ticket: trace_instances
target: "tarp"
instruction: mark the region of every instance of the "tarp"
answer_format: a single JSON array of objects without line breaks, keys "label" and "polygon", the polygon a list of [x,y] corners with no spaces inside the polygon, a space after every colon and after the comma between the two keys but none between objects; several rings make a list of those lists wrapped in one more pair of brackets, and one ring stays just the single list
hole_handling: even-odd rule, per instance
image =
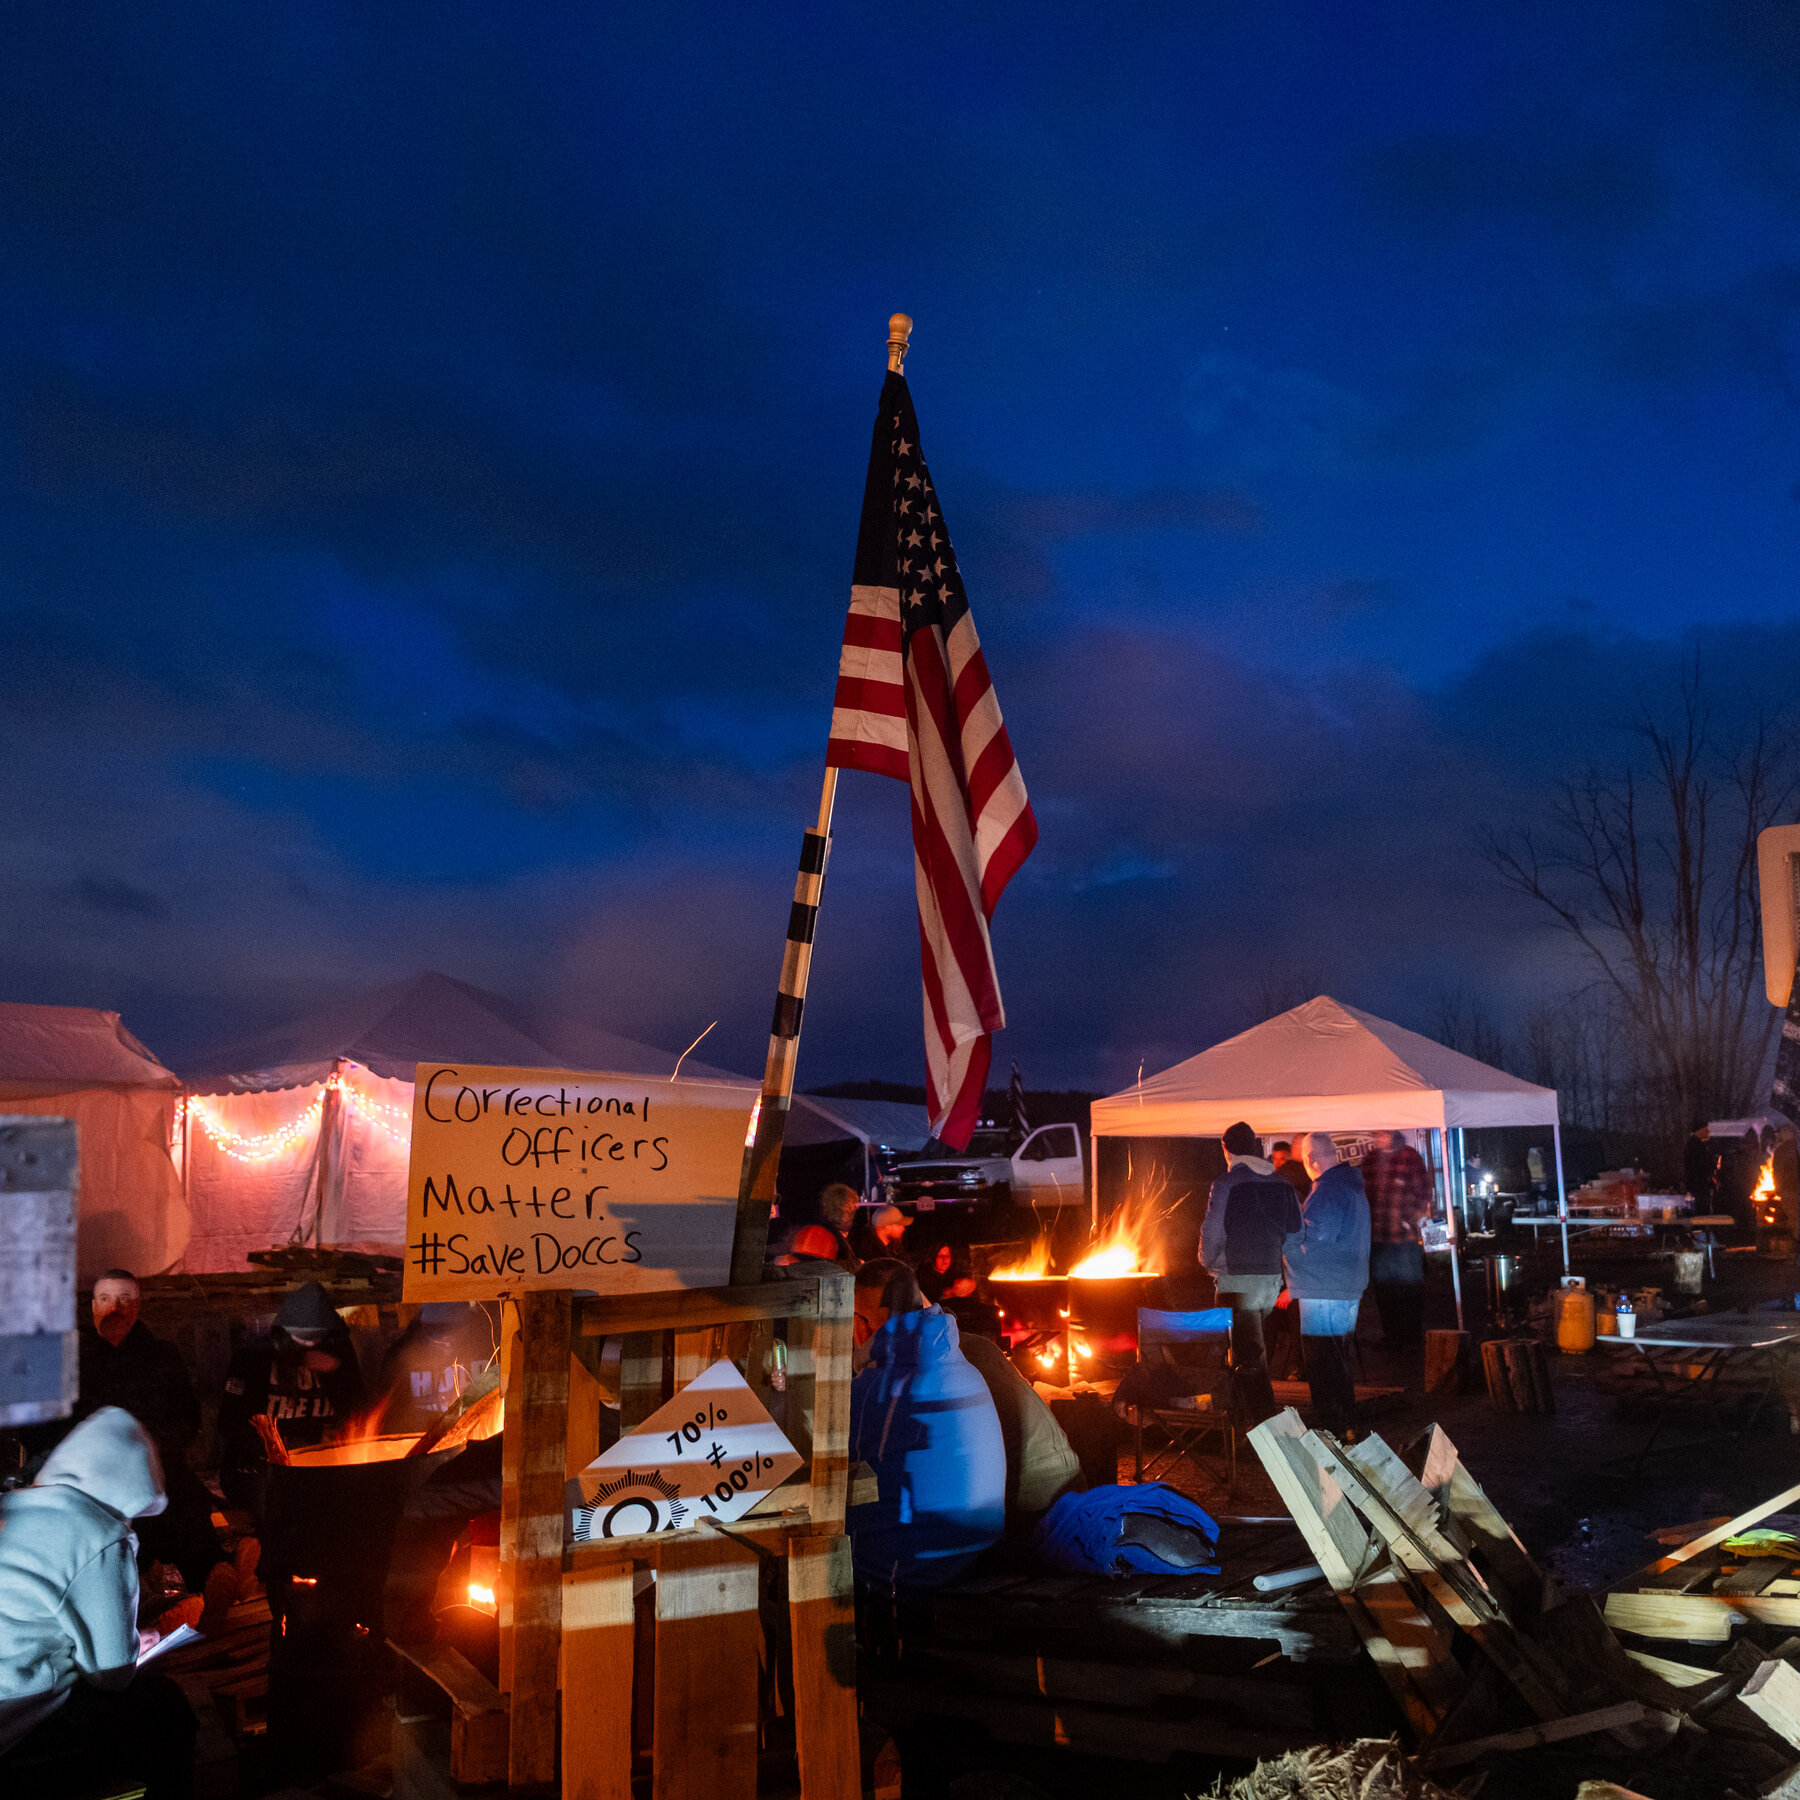
[{"label": "tarp", "polygon": [[181,1081],[122,1026],[118,1013],[89,1008],[0,1003],[0,1113],[69,1117],[76,1121],[80,1167],[77,1247],[78,1273],[84,1283],[108,1267],[127,1267],[140,1274],[164,1273],[182,1257],[189,1241],[189,1216],[170,1148]]},{"label": "tarp", "polygon": [[1217,1136],[1241,1118],[1266,1137],[1306,1131],[1553,1125],[1557,1119],[1557,1093],[1488,1066],[1425,1037],[1322,995],[1118,1093],[1093,1103],[1092,1130],[1101,1137]]}]

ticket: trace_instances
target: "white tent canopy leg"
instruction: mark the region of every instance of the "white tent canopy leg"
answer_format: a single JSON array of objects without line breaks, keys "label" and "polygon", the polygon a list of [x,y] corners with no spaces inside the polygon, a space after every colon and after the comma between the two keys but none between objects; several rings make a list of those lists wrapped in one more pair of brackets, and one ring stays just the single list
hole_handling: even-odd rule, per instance
[{"label": "white tent canopy leg", "polygon": [[1560,1138],[1560,1121],[1552,1120],[1553,1148],[1557,1194],[1557,1211],[1560,1227],[1563,1274],[1568,1275],[1570,1267],[1568,1228],[1568,1215]]},{"label": "white tent canopy leg", "polygon": [[1462,1160],[1461,1130],[1445,1127],[1441,1133],[1446,1221],[1449,1239],[1450,1259],[1458,1332],[1464,1330],[1464,1313],[1460,1269],[1461,1224],[1454,1196],[1460,1184]]}]

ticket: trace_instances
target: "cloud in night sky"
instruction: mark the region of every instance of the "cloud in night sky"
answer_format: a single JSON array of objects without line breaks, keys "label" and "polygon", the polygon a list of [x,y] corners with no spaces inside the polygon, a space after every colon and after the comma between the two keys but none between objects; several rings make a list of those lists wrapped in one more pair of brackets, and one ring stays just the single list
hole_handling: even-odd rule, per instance
[{"label": "cloud in night sky", "polygon": [[[713,1061],[758,1068],[800,829],[812,814],[887,312],[919,317],[910,373],[936,477],[1043,834],[995,927],[1015,1053],[1033,1084],[1114,1082],[1244,1024],[1261,985],[1316,969],[1341,997],[1423,1026],[1445,988],[1485,991],[1503,1015],[1568,984],[1569,968],[1479,864],[1476,827],[1531,815],[1562,773],[1629,753],[1622,728],[1696,644],[1724,694],[1778,700],[1800,644],[1797,596],[1800,50],[1782,9],[1747,3],[1574,15],[1550,6],[1158,9],[925,7],[898,20],[803,9],[604,19],[584,8],[16,8],[0,68],[0,643],[0,995],[113,1006],[170,1060],[351,987],[432,967],[527,998],[575,999],[613,1028],[677,1047],[718,1017]],[[918,1077],[920,1008],[904,792],[848,778],[819,943],[802,1078]]]}]

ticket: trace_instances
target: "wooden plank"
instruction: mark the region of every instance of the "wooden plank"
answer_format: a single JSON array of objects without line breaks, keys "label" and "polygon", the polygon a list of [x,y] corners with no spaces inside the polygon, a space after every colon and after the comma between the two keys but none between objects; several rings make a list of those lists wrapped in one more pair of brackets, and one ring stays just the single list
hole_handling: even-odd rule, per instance
[{"label": "wooden plank", "polygon": [[569,1369],[568,1428],[564,1466],[566,1478],[573,1477],[588,1466],[599,1453],[600,1417],[603,1391],[601,1385],[582,1360],[571,1352]]},{"label": "wooden plank", "polygon": [[1426,1755],[1427,1766],[1434,1770],[1458,1766],[1495,1753],[1517,1751],[1603,1732],[1612,1732],[1649,1722],[1674,1718],[1631,1700],[1575,1716],[1542,1722],[1537,1725],[1456,1744]]},{"label": "wooden plank", "polygon": [[673,1388],[678,1391],[693,1381],[719,1358],[724,1327],[705,1326],[689,1330],[678,1330],[673,1333]]},{"label": "wooden plank", "polygon": [[675,1533],[642,1533],[567,1546],[563,1560],[566,1571],[581,1573],[622,1564],[653,1568],[661,1567],[665,1552],[691,1538],[714,1539],[724,1538],[752,1542],[773,1555],[784,1555],[788,1541],[818,1535],[803,1508],[775,1517],[748,1516],[724,1528],[691,1527]]},{"label": "wooden plank", "polygon": [[796,1739],[801,1789],[807,1800],[860,1800],[861,1784],[856,1685],[856,1654],[851,1547],[847,1535],[795,1540],[789,1544],[788,1571]]},{"label": "wooden plank", "polygon": [[496,1593],[499,1646],[499,1687],[510,1694],[514,1684],[514,1588],[523,1448],[523,1381],[517,1303],[502,1303],[501,1383],[503,1394],[501,1513]]},{"label": "wooden plank", "polygon": [[640,1425],[663,1404],[663,1339],[660,1331],[628,1333],[622,1339],[620,1366],[620,1431],[623,1436]]},{"label": "wooden plank", "polygon": [[758,1560],[752,1551],[712,1534],[692,1533],[663,1552],[656,1588],[655,1713],[652,1800],[754,1800],[757,1774],[757,1690],[760,1631],[758,1616]]},{"label": "wooden plank", "polygon": [[627,1564],[564,1575],[562,1689],[564,1696],[562,1736],[563,1800],[631,1800],[634,1628],[633,1569]]},{"label": "wooden plank", "polygon": [[793,1362],[804,1366],[797,1395],[810,1432],[809,1512],[817,1528],[842,1530],[847,1507],[849,1472],[849,1395],[853,1341],[853,1282],[848,1273],[820,1275],[817,1316],[791,1321],[789,1329]]},{"label": "wooden plank", "polygon": [[1461,1393],[1470,1356],[1470,1335],[1462,1331],[1432,1330],[1425,1333],[1424,1386],[1427,1395],[1456,1395]]},{"label": "wooden plank", "polygon": [[1646,1669],[1673,1688],[1683,1689],[1717,1683],[1724,1679],[1719,1671],[1663,1658],[1638,1650],[1628,1649],[1624,1652],[1633,1662]]},{"label": "wooden plank", "polygon": [[[1359,1467],[1316,1431],[1305,1438],[1306,1447],[1339,1482],[1348,1497],[1382,1537],[1392,1558],[1415,1576],[1457,1626],[1468,1632],[1540,1719],[1561,1718],[1568,1710],[1498,1605],[1436,1525],[1437,1503],[1377,1437],[1368,1441]],[[1393,1490],[1391,1507],[1375,1484],[1379,1481]]]},{"label": "wooden plank", "polygon": [[1503,1593],[1511,1616],[1517,1624],[1528,1627],[1539,1613],[1555,1605],[1559,1596],[1552,1580],[1533,1558],[1464,1464],[1443,1427],[1433,1424],[1419,1477],[1421,1485],[1440,1499],[1447,1520],[1459,1532],[1491,1583]]},{"label": "wooden plank", "polygon": [[585,1337],[676,1329],[681,1330],[755,1320],[804,1317],[817,1312],[817,1292],[811,1280],[789,1280],[744,1286],[585,1298],[578,1303],[578,1331]]},{"label": "wooden plank", "polygon": [[505,1431],[517,1434],[518,1503],[512,1590],[511,1726],[507,1777],[513,1786],[550,1782],[555,1778],[558,1662],[562,1629],[562,1572],[569,1393],[571,1294],[567,1289],[526,1292],[520,1299],[519,1407],[508,1404]]},{"label": "wooden plank", "polygon": [[984,1652],[908,1642],[907,1661],[960,1680],[968,1686],[1007,1696],[1118,1706],[1138,1711],[1148,1710],[1151,1702],[1171,1697],[1197,1700],[1237,1715],[1242,1723],[1276,1730],[1314,1727],[1313,1699],[1305,1688],[1287,1681],[1208,1672],[1174,1660],[1154,1662],[1098,1661],[1010,1650]]},{"label": "wooden plank", "polygon": [[1656,1593],[1608,1594],[1604,1609],[1606,1621],[1614,1630],[1651,1638],[1683,1640],[1693,1642],[1727,1642],[1739,1615],[1732,1607],[1712,1597]]},{"label": "wooden plank", "polygon": [[1771,1659],[1762,1663],[1739,1691],[1737,1698],[1792,1747],[1800,1748],[1800,1675],[1786,1661]]},{"label": "wooden plank", "polygon": [[1753,1596],[1763,1593],[1786,1574],[1790,1565],[1779,1557],[1758,1557],[1749,1559],[1733,1572],[1720,1577],[1714,1582],[1712,1591],[1716,1593]]},{"label": "wooden plank", "polygon": [[972,1719],[1000,1742],[1157,1764],[1179,1754],[1253,1761],[1274,1757],[1309,1740],[1301,1732],[1248,1730],[1206,1718],[1166,1719],[1085,1706],[1011,1700],[940,1686],[880,1684],[866,1698],[866,1712],[888,1726],[952,1717]]},{"label": "wooden plank", "polygon": [[1254,1427],[1248,1437],[1411,1727],[1422,1738],[1430,1736],[1463,1685],[1446,1641],[1393,1568],[1367,1573],[1380,1548],[1329,1471],[1320,1467],[1304,1444],[1305,1430],[1297,1413],[1290,1409]]},{"label": "wooden plank", "polygon": [[1796,1484],[1757,1506],[1714,1527],[1676,1549],[1653,1565],[1654,1571],[1659,1572],[1691,1559],[1695,1555],[1755,1526],[1770,1515],[1784,1510],[1800,1498],[1800,1484]]},{"label": "wooden plank", "polygon": [[506,1699],[483,1674],[449,1644],[404,1645],[390,1642],[390,1647],[429,1677],[451,1700],[450,1773],[457,1782],[473,1785],[506,1780],[509,1756],[509,1717]]}]

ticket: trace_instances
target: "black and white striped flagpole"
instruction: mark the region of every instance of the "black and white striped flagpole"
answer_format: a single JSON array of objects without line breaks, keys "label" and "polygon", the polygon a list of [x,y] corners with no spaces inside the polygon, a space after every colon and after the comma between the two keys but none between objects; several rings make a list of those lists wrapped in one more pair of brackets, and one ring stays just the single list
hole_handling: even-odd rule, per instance
[{"label": "black and white striped flagpole", "polygon": [[[787,1115],[791,1103],[817,916],[830,850],[832,821],[839,770],[829,765],[825,768],[816,825],[804,834],[758,1110],[741,1173],[730,1280],[735,1285],[753,1284],[761,1278]],[[906,314],[894,314],[889,323],[888,370],[901,373],[913,322]]]}]

